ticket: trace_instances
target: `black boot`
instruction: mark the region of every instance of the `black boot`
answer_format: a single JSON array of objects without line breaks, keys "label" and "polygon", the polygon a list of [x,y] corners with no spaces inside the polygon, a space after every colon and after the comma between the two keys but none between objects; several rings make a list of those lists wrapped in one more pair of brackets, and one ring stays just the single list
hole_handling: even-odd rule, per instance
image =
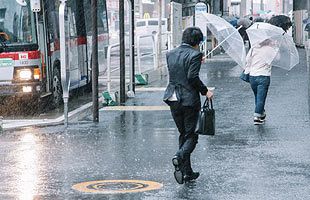
[{"label": "black boot", "polygon": [[198,178],[200,174],[199,172],[193,172],[189,174],[185,174],[183,178],[185,182],[189,182],[194,180]]},{"label": "black boot", "polygon": [[184,175],[182,171],[182,163],[181,159],[177,156],[175,156],[172,158],[172,162],[175,168],[174,174],[175,180],[178,182],[176,183],[183,184],[184,182]]}]

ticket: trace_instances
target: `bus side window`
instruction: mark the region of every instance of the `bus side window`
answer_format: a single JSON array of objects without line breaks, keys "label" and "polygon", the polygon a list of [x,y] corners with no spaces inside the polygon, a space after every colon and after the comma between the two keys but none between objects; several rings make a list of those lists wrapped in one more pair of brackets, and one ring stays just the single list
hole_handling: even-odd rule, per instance
[{"label": "bus side window", "polygon": [[58,19],[58,10],[55,9],[56,7],[57,6],[55,1],[54,0],[50,0],[47,2],[46,0],[45,4],[46,12],[48,13],[47,18],[47,29],[49,34],[49,38],[50,42],[54,42],[59,38],[58,31],[59,26]]},{"label": "bus side window", "polygon": [[73,38],[77,36],[76,25],[75,17],[75,13],[73,12],[72,11],[70,7],[68,7],[69,23],[70,37]]},{"label": "bus side window", "polygon": [[91,16],[91,13],[89,12],[91,9],[91,5],[89,0],[84,0],[83,2],[84,8],[85,22],[86,32],[86,33],[89,37],[92,33],[91,20],[88,19],[87,16]]},{"label": "bus side window", "polygon": [[105,1],[101,1],[103,0],[99,1],[98,2],[98,30],[99,34],[102,33],[108,33],[108,25],[107,18],[106,5]]},{"label": "bus side window", "polygon": [[69,29],[70,33],[69,33],[71,38],[75,38],[77,36],[76,21],[76,1],[74,0],[70,0],[72,1],[67,1],[68,16],[69,24]]},{"label": "bus side window", "polygon": [[25,42],[30,42],[32,41],[32,37],[30,27],[31,29],[29,20],[30,19],[29,15],[29,11],[27,7],[23,7],[22,10],[22,41]]},{"label": "bus side window", "polygon": [[19,17],[17,13],[14,13],[13,24],[13,35],[16,37],[10,39],[14,41],[12,42],[17,42],[18,38],[17,35],[18,37],[18,28],[19,24],[18,21]]},{"label": "bus side window", "polygon": [[78,36],[82,36],[84,37],[86,36],[85,23],[85,19],[84,8],[83,1],[76,1],[76,8],[75,21],[77,22],[76,24],[77,34]]}]

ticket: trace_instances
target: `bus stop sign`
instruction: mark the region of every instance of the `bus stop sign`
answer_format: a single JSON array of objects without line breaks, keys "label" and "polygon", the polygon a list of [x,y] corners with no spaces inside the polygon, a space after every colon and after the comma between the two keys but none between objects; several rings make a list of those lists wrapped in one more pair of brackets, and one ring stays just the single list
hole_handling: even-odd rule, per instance
[{"label": "bus stop sign", "polygon": [[208,8],[207,5],[201,2],[195,5],[195,26],[200,28],[204,36],[206,36],[206,21],[203,15],[203,13],[207,13],[208,12]]},{"label": "bus stop sign", "polygon": [[40,12],[41,11],[41,7],[40,0],[31,0],[30,3],[32,12]]}]

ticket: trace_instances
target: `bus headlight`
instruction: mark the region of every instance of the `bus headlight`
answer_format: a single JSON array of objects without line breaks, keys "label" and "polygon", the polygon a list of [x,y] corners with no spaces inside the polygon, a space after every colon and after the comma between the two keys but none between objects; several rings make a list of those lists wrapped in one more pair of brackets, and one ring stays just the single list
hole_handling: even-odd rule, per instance
[{"label": "bus headlight", "polygon": [[29,69],[22,69],[18,71],[18,78],[21,80],[31,80],[32,78],[32,71]]}]

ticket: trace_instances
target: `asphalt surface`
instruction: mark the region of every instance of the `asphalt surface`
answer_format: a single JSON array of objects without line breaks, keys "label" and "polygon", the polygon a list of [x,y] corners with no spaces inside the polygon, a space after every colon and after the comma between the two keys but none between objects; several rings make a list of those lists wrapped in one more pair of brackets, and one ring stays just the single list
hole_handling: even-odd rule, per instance
[{"label": "asphalt surface", "polygon": [[[238,78],[241,69],[228,59],[219,59],[208,61],[202,68],[202,79],[210,86],[215,87],[214,107],[216,111],[216,136],[200,136],[198,145],[192,156],[193,169],[202,175],[194,182],[182,185],[177,184],[173,177],[174,169],[170,161],[177,148],[178,133],[169,111],[161,99],[163,94],[162,88],[166,85],[167,79],[163,78],[151,82],[147,91],[137,91],[135,98],[128,100],[123,110],[100,109],[100,123],[92,123],[90,115],[78,123],[70,124],[66,130],[63,126],[30,127],[12,131],[6,131],[0,134],[0,176],[2,183],[0,187],[0,199],[104,199],[148,199],[178,200],[184,199],[203,200],[232,199],[236,200],[261,199],[277,199],[281,200],[310,199],[310,144],[310,128],[308,83],[309,77],[305,61],[305,52],[301,48],[300,53],[301,63],[289,72],[273,67],[271,84],[266,105],[267,118],[265,125],[253,126],[254,99],[249,85]],[[100,180],[116,180],[114,179],[156,181],[164,186],[159,189],[145,192],[116,194],[96,194],[81,192],[71,188],[77,183]],[[124,185],[110,186],[110,188],[123,187],[128,187]]]}]

